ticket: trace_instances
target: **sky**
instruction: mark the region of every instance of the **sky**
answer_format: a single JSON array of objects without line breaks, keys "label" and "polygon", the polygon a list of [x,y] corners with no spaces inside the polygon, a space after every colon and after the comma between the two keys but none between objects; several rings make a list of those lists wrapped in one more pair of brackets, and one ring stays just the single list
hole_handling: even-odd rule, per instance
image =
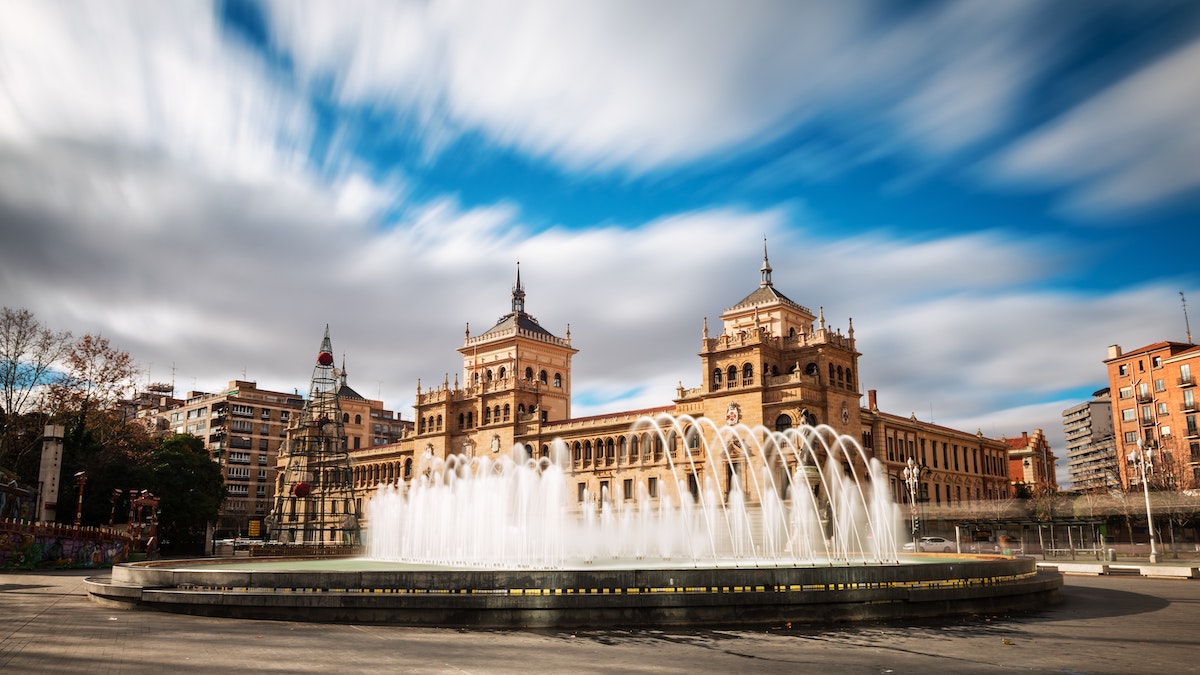
[{"label": "sky", "polygon": [[1043,428],[1059,458],[1060,484],[1067,481],[1060,412],[1104,386],[1106,347],[1187,340],[1184,299],[1200,325],[1200,3],[1143,1],[841,2],[658,0],[347,2],[68,2],[8,0],[0,10],[0,304],[28,309],[54,329],[99,333],[142,363],[146,382],[174,381],[178,393],[221,390],[234,378],[272,389],[305,391],[326,323],[353,388],[410,418],[418,377],[426,388],[460,374],[463,333],[481,334],[508,311],[518,261],[529,313],[574,345],[573,414],[580,416],[670,404],[677,385],[699,387],[701,328],[757,287],[765,237],[777,289],[845,331],[854,320],[862,393],[875,388],[882,410],[998,438]]}]

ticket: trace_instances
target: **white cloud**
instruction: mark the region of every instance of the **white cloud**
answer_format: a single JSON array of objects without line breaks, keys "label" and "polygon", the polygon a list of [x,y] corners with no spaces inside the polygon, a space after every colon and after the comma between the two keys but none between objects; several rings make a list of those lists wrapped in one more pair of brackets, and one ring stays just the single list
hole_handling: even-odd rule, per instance
[{"label": "white cloud", "polygon": [[1200,87],[1195,85],[1195,75],[1200,69],[1200,40],[1194,40],[1098,93],[1055,120],[1018,141],[994,162],[993,171],[1005,180],[1067,189],[1066,207],[1075,212],[1094,214],[1135,209],[1194,193],[1200,185],[1200,128],[1196,113],[1200,108]]}]

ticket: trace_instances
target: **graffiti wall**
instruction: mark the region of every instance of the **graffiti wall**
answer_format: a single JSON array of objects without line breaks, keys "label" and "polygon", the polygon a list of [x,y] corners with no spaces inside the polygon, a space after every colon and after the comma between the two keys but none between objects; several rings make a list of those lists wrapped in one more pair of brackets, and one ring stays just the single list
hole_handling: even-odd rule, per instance
[{"label": "graffiti wall", "polygon": [[21,521],[6,520],[0,522],[0,567],[32,569],[38,568],[85,567],[103,567],[128,560],[131,540],[125,533],[107,529],[69,526]]}]

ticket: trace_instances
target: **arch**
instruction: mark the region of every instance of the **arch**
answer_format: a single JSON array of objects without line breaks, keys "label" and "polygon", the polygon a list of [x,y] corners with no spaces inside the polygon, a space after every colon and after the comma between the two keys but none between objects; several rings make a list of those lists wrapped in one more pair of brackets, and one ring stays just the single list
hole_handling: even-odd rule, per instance
[{"label": "arch", "polygon": [[436,430],[440,431],[443,427],[443,417],[440,413],[436,418]]},{"label": "arch", "polygon": [[478,373],[477,371],[472,374],[472,378],[473,384],[478,385],[479,383],[480,378],[479,371]]},{"label": "arch", "polygon": [[698,428],[695,426],[689,426],[685,431],[685,443],[690,451],[696,451],[700,449],[700,434]]},{"label": "arch", "polygon": [[712,376],[712,387],[715,391],[715,389],[720,389],[722,384],[723,374],[723,370],[719,367],[714,368]]},{"label": "arch", "polygon": [[482,420],[482,424],[489,424],[491,420],[491,408],[487,406],[484,406]]},{"label": "arch", "polygon": [[754,376],[754,366],[748,362],[743,365],[742,374],[742,384],[745,385],[753,384]]},{"label": "arch", "polygon": [[544,385],[548,383],[548,375],[546,370],[540,370],[538,378],[540,383]]},{"label": "arch", "polygon": [[580,442],[576,441],[573,446],[573,459],[574,463],[579,464],[582,459],[582,447]]},{"label": "arch", "polygon": [[775,431],[785,431],[791,428],[793,424],[793,419],[786,413],[778,416],[775,421]]},{"label": "arch", "polygon": [[611,437],[606,439],[605,444],[605,455],[606,463],[611,464],[613,463],[615,458],[614,449],[614,442]]},{"label": "arch", "polygon": [[506,378],[507,371],[505,367],[499,367],[498,375],[498,379],[502,380]]},{"label": "arch", "polygon": [[349,413],[343,413],[343,420],[342,418],[343,423],[348,423],[349,421]]},{"label": "arch", "polygon": [[425,418],[421,417],[423,418],[419,418],[418,429],[418,434],[425,434],[426,430]]},{"label": "arch", "polygon": [[843,368],[840,364],[837,368],[837,380],[840,382],[844,382],[844,373]]},{"label": "arch", "polygon": [[357,426],[362,424],[362,418],[361,414],[356,414],[354,422]]},{"label": "arch", "polygon": [[728,369],[727,374],[727,378],[728,382],[727,386],[732,388],[736,385],[737,381],[738,369],[736,365],[731,365]]},{"label": "arch", "polygon": [[845,371],[846,383],[852,388],[854,388],[854,383],[851,370],[848,366]]},{"label": "arch", "polygon": [[828,364],[829,377],[829,381],[832,386],[835,376],[835,367],[833,363]]},{"label": "arch", "polygon": [[466,426],[468,428],[474,428],[474,418],[473,411],[467,411]]},{"label": "arch", "polygon": [[501,420],[501,407],[497,404],[493,410],[493,422],[497,422]]},{"label": "arch", "polygon": [[413,461],[411,457],[404,459],[404,478],[407,479],[411,478],[412,472]]},{"label": "arch", "polygon": [[549,444],[542,444],[541,449],[540,456],[543,458],[548,458],[550,453],[549,452]]},{"label": "arch", "polygon": [[555,373],[553,381],[553,386],[557,388],[562,387],[562,377],[560,373]]},{"label": "arch", "polygon": [[534,373],[532,367],[525,367],[524,379],[527,381],[532,381],[534,377]]},{"label": "arch", "polygon": [[639,435],[632,435],[630,438],[630,443],[629,460],[631,463],[635,463],[639,461]]},{"label": "arch", "polygon": [[465,416],[463,413],[459,413],[457,422],[458,422],[457,428],[460,430],[464,430]]},{"label": "arch", "polygon": [[503,419],[508,420],[511,415],[511,408],[510,404],[506,403],[503,407]]},{"label": "arch", "polygon": [[494,381],[493,380],[494,375],[492,370],[488,368],[485,375],[485,380],[488,382]]},{"label": "arch", "polygon": [[593,457],[592,443],[591,440],[585,440],[584,443],[584,460],[585,464],[590,463]]}]

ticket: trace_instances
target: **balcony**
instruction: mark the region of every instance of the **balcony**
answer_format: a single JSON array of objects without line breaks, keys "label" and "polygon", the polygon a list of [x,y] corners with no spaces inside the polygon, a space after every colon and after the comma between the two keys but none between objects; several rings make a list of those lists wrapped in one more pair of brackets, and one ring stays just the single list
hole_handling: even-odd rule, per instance
[{"label": "balcony", "polygon": [[1153,396],[1148,392],[1140,392],[1136,394],[1136,401],[1139,403],[1149,403],[1153,402]]},{"label": "balcony", "polygon": [[1195,386],[1195,381],[1191,375],[1186,376],[1178,378],[1177,381],[1177,386],[1182,387],[1190,387]]},{"label": "balcony", "polygon": [[1192,413],[1197,411],[1197,407],[1196,403],[1193,399],[1192,401],[1185,401],[1180,404],[1179,408],[1180,412],[1188,413]]}]

